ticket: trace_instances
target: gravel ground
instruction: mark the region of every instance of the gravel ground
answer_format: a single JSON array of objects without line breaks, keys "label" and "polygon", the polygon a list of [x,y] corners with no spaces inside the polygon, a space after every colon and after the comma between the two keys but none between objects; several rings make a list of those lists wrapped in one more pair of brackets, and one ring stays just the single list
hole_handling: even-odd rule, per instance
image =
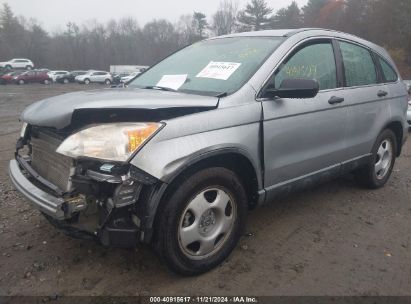
[{"label": "gravel ground", "polygon": [[0,295],[233,295],[241,294],[268,295],[411,295],[411,139],[407,143],[402,156],[397,161],[393,175],[385,188],[375,191],[370,191],[359,188],[350,176],[325,184],[307,192],[295,194],[249,213],[246,235],[227,261],[215,270],[201,276],[188,278],[178,276],[170,272],[149,248],[144,247],[134,250],[106,249],[92,241],[70,239],[56,230],[14,190],[7,173],[8,161],[13,157],[14,147],[20,127],[18,120],[19,114],[28,104],[41,99],[71,91],[95,88],[102,86],[56,85],[0,86]]}]

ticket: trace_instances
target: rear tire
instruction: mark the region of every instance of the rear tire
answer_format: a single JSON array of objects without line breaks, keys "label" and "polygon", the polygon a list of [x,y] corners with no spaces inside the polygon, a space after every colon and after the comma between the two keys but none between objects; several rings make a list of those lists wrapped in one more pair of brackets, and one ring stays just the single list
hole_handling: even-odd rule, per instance
[{"label": "rear tire", "polygon": [[34,68],[32,66],[28,65],[27,67],[26,65],[26,70],[31,70]]},{"label": "rear tire", "polygon": [[11,65],[7,65],[4,67],[8,70],[11,70],[12,68],[12,66]]},{"label": "rear tire", "polygon": [[227,169],[217,167],[202,170],[189,176],[182,177],[173,185],[179,185],[172,188],[171,193],[165,197],[164,208],[160,210],[156,222],[156,249],[173,271],[185,275],[194,275],[203,273],[217,266],[227,258],[235,247],[242,234],[245,224],[247,205],[247,198],[244,188],[235,173]]},{"label": "rear tire", "polygon": [[69,82],[69,81],[66,77],[63,81],[64,84],[68,84]]},{"label": "rear tire", "polygon": [[23,80],[19,80],[18,83],[20,85],[24,85],[25,83],[25,81]]},{"label": "rear tire", "polygon": [[110,85],[111,83],[112,82],[108,79],[106,79],[105,82],[106,85]]},{"label": "rear tire", "polygon": [[46,79],[42,82],[46,85],[49,85],[50,83],[50,81]]},{"label": "rear tire", "polygon": [[392,172],[395,163],[397,152],[397,139],[393,131],[389,129],[386,129],[378,136],[371,152],[370,160],[368,164],[356,172],[356,178],[359,183],[365,187],[371,189],[377,189],[383,187],[387,182]]},{"label": "rear tire", "polygon": [[84,82],[84,84],[89,85],[90,84],[90,80],[89,79],[85,79]]}]

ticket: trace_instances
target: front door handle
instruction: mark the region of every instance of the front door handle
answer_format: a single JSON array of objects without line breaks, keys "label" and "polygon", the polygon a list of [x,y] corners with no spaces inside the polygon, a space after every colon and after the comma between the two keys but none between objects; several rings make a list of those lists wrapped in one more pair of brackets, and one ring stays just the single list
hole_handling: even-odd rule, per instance
[{"label": "front door handle", "polygon": [[345,99],[341,97],[333,96],[329,99],[328,103],[332,105],[337,104],[344,102]]},{"label": "front door handle", "polygon": [[384,97],[388,95],[388,92],[381,90],[377,93],[378,97]]}]

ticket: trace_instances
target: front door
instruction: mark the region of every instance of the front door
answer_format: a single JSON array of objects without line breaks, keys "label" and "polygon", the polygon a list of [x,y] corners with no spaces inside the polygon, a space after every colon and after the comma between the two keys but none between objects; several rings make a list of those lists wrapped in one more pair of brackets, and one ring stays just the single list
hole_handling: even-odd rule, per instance
[{"label": "front door", "polygon": [[316,97],[308,99],[293,99],[279,98],[263,101],[264,123],[264,151],[265,173],[265,185],[268,200],[283,192],[289,192],[295,188],[307,186],[318,180],[326,179],[338,174],[344,157],[345,141],[345,133],[347,121],[347,110],[344,106],[343,91],[340,87],[333,45],[330,40],[318,40],[301,45],[287,58],[273,75],[266,86],[274,86],[278,88],[283,80],[300,78],[317,80],[320,85],[320,91]]}]

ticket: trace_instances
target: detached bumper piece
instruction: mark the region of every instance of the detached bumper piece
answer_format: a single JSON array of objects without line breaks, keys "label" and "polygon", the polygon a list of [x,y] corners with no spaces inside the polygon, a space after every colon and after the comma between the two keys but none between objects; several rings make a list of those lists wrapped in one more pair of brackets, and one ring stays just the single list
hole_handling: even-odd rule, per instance
[{"label": "detached bumper piece", "polygon": [[31,202],[34,206],[36,208],[55,219],[60,220],[65,220],[65,214],[62,207],[65,202],[63,198],[56,197],[42,190],[36,186],[22,173],[18,163],[16,160],[11,160],[9,166],[9,171],[11,179],[17,190],[25,196],[29,202]]},{"label": "detached bumper piece", "polygon": [[[9,173],[12,181],[16,188],[36,209],[40,210],[51,224],[69,236],[82,239],[91,237],[97,240],[105,246],[124,247],[135,247],[139,243],[141,233],[140,220],[136,213],[135,204],[139,199],[142,185],[135,180],[120,180],[113,184],[111,180],[100,181],[88,170],[88,175],[94,178],[84,176],[82,181],[83,186],[78,179],[73,177],[73,183],[81,190],[88,190],[90,193],[94,191],[102,195],[98,197],[93,194],[61,194],[58,188],[41,177],[23,158],[17,157],[16,160],[11,160],[9,166]],[[94,189],[97,183],[98,187]]]}]

